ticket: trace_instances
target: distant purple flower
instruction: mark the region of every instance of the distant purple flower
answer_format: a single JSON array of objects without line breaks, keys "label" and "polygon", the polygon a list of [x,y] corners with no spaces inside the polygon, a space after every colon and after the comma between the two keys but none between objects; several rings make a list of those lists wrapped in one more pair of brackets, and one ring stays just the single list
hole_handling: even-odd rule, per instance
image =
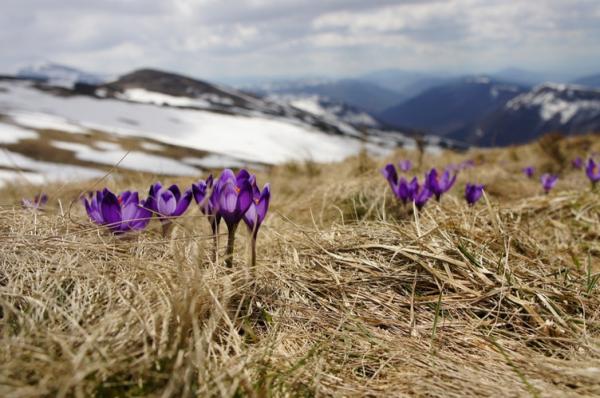
[{"label": "distant purple flower", "polygon": [[398,163],[399,169],[403,172],[407,172],[411,170],[412,168],[412,162],[409,160],[403,160]]},{"label": "distant purple flower", "polygon": [[414,193],[413,200],[418,210],[422,210],[422,209],[429,199],[434,195],[432,191],[424,184],[419,191],[418,185],[417,187],[417,191]]},{"label": "distant purple flower", "polygon": [[571,161],[572,167],[576,169],[582,169],[584,163],[581,157],[577,157]]},{"label": "distant purple flower", "polygon": [[148,197],[145,204],[146,208],[150,210],[158,216],[159,220],[163,223],[170,223],[170,218],[178,217],[182,215],[188,207],[192,198],[192,190],[188,189],[182,194],[178,186],[176,185],[172,185],[168,188],[164,188],[161,183],[155,183],[150,187]]},{"label": "distant purple flower", "polygon": [[435,195],[438,202],[443,194],[451,189],[456,180],[457,175],[450,176],[450,170],[445,170],[441,177],[439,177],[437,169],[433,168],[426,174],[425,179],[425,185],[430,192]]},{"label": "distant purple flower", "polygon": [[38,210],[43,208],[46,204],[48,200],[48,196],[44,193],[40,195],[34,195],[36,196],[32,200],[25,198],[22,199],[21,202],[22,207],[32,209]]},{"label": "distant purple flower", "polygon": [[463,161],[459,165],[459,170],[463,170],[475,167],[475,161],[471,159]]},{"label": "distant purple flower", "polygon": [[468,204],[472,206],[473,205],[480,199],[483,193],[484,185],[473,184],[467,183],[465,189],[465,198]]},{"label": "distant purple flower", "polygon": [[528,178],[532,178],[535,172],[535,168],[531,166],[530,166],[523,168],[522,171]]},{"label": "distant purple flower", "polygon": [[589,178],[594,188],[596,185],[600,180],[600,164],[597,164],[591,157],[588,161],[586,169],[586,174],[588,178]]},{"label": "distant purple flower", "polygon": [[396,171],[396,169],[394,165],[390,163],[386,165],[382,170],[381,168],[381,173],[388,182],[393,191],[395,186],[397,186],[398,182],[398,175]]},{"label": "distant purple flower", "polygon": [[94,223],[107,227],[116,234],[120,234],[126,232],[145,229],[152,216],[151,211],[145,208],[145,202],[140,200],[137,192],[126,191],[117,196],[106,188],[104,190],[89,194],[89,199],[83,198],[87,214]]},{"label": "distant purple flower", "polygon": [[545,193],[549,193],[549,192],[555,185],[558,179],[558,176],[549,174],[546,173],[541,176],[540,180],[542,184],[543,190],[544,188]]},{"label": "distant purple flower", "polygon": [[399,199],[405,204],[413,200],[419,188],[419,185],[417,177],[413,177],[413,179],[409,182],[405,179],[402,176],[399,180],[395,193],[398,199]]}]

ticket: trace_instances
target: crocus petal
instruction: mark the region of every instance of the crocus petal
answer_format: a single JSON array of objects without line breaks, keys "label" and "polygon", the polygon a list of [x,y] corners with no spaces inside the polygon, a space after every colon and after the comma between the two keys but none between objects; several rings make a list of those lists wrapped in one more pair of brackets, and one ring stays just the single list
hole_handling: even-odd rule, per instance
[{"label": "crocus petal", "polygon": [[178,186],[174,184],[167,189],[172,192],[177,202],[180,200],[181,196],[181,192]]},{"label": "crocus petal", "polygon": [[122,220],[121,213],[121,208],[119,202],[117,198],[112,192],[108,191],[109,192],[105,192],[101,204],[101,209],[102,217],[105,223],[109,225],[111,229],[119,229]]},{"label": "crocus petal", "polygon": [[172,215],[178,217],[182,215],[188,207],[191,201],[192,197],[192,191],[191,189],[187,189],[182,196],[177,204],[177,206]]},{"label": "crocus petal", "polygon": [[236,210],[241,216],[247,211],[249,207],[253,202],[254,198],[253,197],[253,190],[250,182],[246,179],[239,187],[239,191],[236,206]]},{"label": "crocus petal", "polygon": [[160,215],[165,216],[171,216],[177,207],[177,203],[174,195],[171,191],[167,190],[161,190],[156,198],[157,202],[157,211]]}]

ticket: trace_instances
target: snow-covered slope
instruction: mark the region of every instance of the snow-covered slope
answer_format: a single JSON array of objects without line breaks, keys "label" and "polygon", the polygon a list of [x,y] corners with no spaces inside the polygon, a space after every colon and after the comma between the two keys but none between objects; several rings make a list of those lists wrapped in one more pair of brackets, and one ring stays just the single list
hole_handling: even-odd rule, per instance
[{"label": "snow-covered slope", "polygon": [[334,123],[342,122],[354,127],[381,128],[382,124],[372,116],[366,112],[341,102],[317,95],[304,94],[273,94],[266,97],[272,101],[286,103],[296,108],[312,114]]},{"label": "snow-covered slope", "polygon": [[[416,147],[416,140],[398,131],[385,128],[366,113],[340,103],[312,98],[263,98],[229,88],[166,72],[144,69],[123,76],[117,80],[99,85],[76,85],[72,88],[58,87],[47,84],[39,84],[39,80],[0,79],[0,148],[35,161],[67,164],[96,173],[108,170],[115,166],[121,169],[154,174],[194,176],[207,168],[248,165],[256,166],[306,160],[321,162],[339,161],[364,149],[376,154],[386,154],[399,146]],[[16,164],[8,171],[40,174],[41,170]],[[435,151],[445,144],[428,137],[429,151]]]},{"label": "snow-covered slope", "polygon": [[17,76],[23,78],[41,81],[49,85],[62,87],[71,88],[77,83],[83,83],[93,85],[101,84],[104,79],[91,73],[82,71],[68,66],[47,62],[39,63],[24,67],[17,72]]}]

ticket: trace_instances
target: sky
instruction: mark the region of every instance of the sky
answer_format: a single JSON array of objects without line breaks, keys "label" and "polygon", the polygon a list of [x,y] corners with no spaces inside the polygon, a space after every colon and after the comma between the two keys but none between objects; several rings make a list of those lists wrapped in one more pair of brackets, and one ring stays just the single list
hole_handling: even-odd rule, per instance
[{"label": "sky", "polygon": [[572,76],[600,73],[600,0],[423,0],[419,1],[357,0],[8,0],[3,0],[0,15],[0,72],[14,72],[20,67],[39,61],[51,61],[105,74],[119,74],[141,67],[153,67],[187,74],[196,77],[219,79],[246,76],[284,77],[313,76],[347,77],[384,69],[400,69],[432,72],[469,73],[488,73],[512,66],[535,71],[559,73]]}]

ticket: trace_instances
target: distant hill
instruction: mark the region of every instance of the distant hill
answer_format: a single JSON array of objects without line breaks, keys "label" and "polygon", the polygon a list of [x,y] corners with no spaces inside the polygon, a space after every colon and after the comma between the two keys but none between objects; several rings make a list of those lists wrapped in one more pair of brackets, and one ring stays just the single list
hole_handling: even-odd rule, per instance
[{"label": "distant hill", "polygon": [[449,137],[473,144],[487,146],[496,146],[509,145],[527,142],[549,132],[559,132],[565,134],[577,134],[600,131],[600,90],[591,90],[576,86],[548,83],[536,87],[530,91],[517,96],[473,125],[458,130],[447,136]]},{"label": "distant hill", "polygon": [[360,76],[356,79],[373,83],[390,90],[396,91],[406,99],[416,96],[430,88],[444,84],[456,78],[454,77],[438,74],[415,71],[410,71],[394,69],[383,70],[371,72]]},{"label": "distant hill", "polygon": [[71,67],[49,62],[40,63],[24,67],[19,70],[16,75],[17,77],[41,81],[56,86],[71,88],[77,83],[81,83],[93,85],[104,83],[104,78],[98,75]]},{"label": "distant hill", "polygon": [[382,120],[392,125],[421,129],[440,136],[448,136],[455,131],[467,128],[514,97],[526,91],[526,87],[517,84],[498,81],[485,76],[473,76],[458,79],[446,84],[432,88],[413,98],[388,109],[378,115]]},{"label": "distant hill", "polygon": [[356,79],[342,79],[340,80],[321,80],[291,81],[275,82],[252,87],[249,89],[260,94],[268,94],[315,95],[335,101],[342,102],[361,109],[371,113],[377,113],[405,99],[406,97],[396,92],[372,83]]}]

